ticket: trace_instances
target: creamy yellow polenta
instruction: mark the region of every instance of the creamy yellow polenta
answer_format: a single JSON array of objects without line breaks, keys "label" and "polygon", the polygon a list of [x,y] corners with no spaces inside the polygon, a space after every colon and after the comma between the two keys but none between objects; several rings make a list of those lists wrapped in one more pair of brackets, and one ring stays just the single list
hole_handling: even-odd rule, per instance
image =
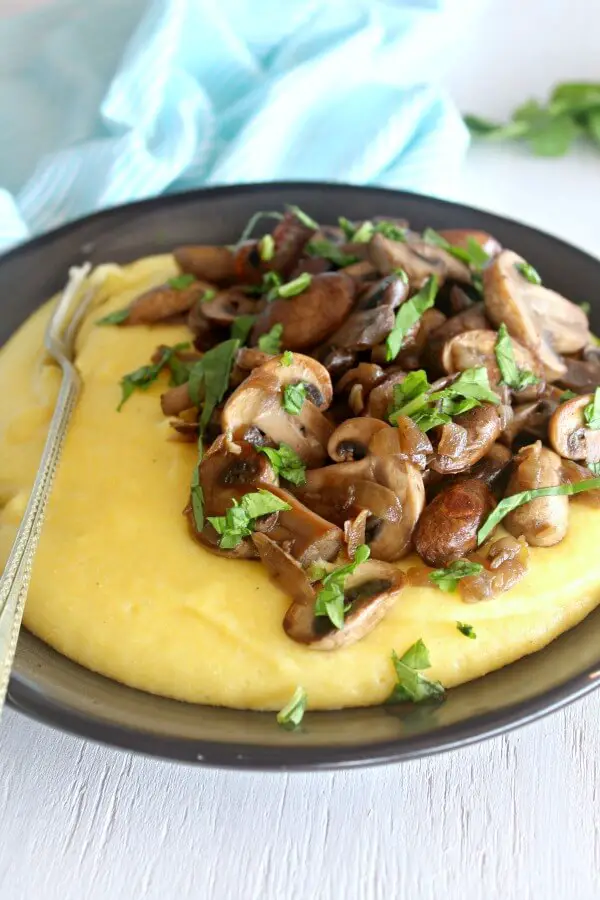
[{"label": "creamy yellow polenta", "polygon": [[[170,255],[143,260],[127,267],[105,266],[91,276],[101,283],[96,304],[79,335],[78,363],[85,385],[69,432],[36,559],[25,615],[25,626],[56,649],[89,668],[136,688],[192,702],[257,709],[280,709],[299,683],[306,688],[312,709],[378,704],[388,696],[395,680],[390,658],[392,648],[401,654],[420,637],[429,649],[433,667],[426,674],[450,687],[485,674],[538,649],[581,620],[600,600],[600,514],[573,502],[568,537],[554,549],[532,549],[530,573],[516,588],[488,602],[466,606],[457,595],[426,588],[406,588],[387,617],[361,642],[329,653],[312,651],[289,640],[280,623],[290,600],[270,582],[260,563],[224,560],[207,552],[191,539],[183,515],[196,454],[194,446],[176,442],[157,402],[165,381],[133,395],[119,414],[120,376],[147,362],[158,343],[172,344],[189,336],[184,326],[166,326],[125,328],[97,327],[95,321],[176,272]],[[0,559],[7,557],[38,463],[59,382],[58,370],[46,363],[40,346],[49,308],[41,309],[29,320],[0,353],[0,445],[3,453],[0,474]],[[457,620],[473,624],[478,639],[469,641],[456,628]]]}]

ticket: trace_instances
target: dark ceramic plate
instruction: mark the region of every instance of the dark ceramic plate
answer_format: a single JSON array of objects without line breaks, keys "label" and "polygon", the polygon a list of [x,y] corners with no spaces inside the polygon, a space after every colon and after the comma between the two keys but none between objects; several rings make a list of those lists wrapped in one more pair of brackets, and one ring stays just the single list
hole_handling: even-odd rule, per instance
[{"label": "dark ceramic plate", "polygon": [[[300,731],[287,732],[277,727],[274,714],[234,711],[186,704],[138,692],[79,667],[24,631],[21,636],[9,694],[11,705],[43,722],[85,737],[148,754],[207,765],[254,769],[305,769],[364,765],[412,758],[468,744],[538,718],[593,690],[600,675],[600,607],[584,622],[540,652],[498,672],[450,691],[440,706],[386,707],[308,714]],[[474,227],[489,231],[541,270],[546,284],[578,302],[595,298],[600,280],[600,262],[552,237],[497,216],[434,199],[392,191],[325,184],[281,183],[217,189],[168,196],[111,210],[78,221],[20,247],[0,260],[1,341],[5,341],[29,314],[64,283],[68,266],[87,260],[125,262],[184,243],[224,243],[234,241],[255,210],[279,209],[287,202],[296,203],[321,222],[335,222],[339,213],[355,219],[378,215],[405,217],[417,228]],[[592,311],[593,324],[600,327],[600,308]]]}]

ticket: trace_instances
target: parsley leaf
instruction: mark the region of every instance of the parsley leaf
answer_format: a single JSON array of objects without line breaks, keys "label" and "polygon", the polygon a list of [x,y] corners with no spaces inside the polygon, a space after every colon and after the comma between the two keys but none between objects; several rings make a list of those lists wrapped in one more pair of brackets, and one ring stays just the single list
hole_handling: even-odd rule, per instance
[{"label": "parsley leaf", "polygon": [[423,240],[427,243],[440,247],[453,256],[478,272],[489,262],[490,257],[477,241],[471,235],[467,241],[467,246],[463,248],[452,244],[434,229],[428,228],[423,233]]},{"label": "parsley leaf", "polygon": [[257,316],[250,314],[245,315],[241,315],[235,318],[231,326],[231,338],[239,340],[240,345],[244,345],[248,338],[256,320]]},{"label": "parsley leaf", "polygon": [[136,370],[123,376],[120,383],[122,394],[117,410],[120,411],[125,403],[131,396],[135,390],[146,390],[158,377],[160,373],[169,363],[178,350],[189,348],[189,343],[184,342],[173,346],[163,348],[161,355],[157,363],[142,366]]},{"label": "parsley leaf", "polygon": [[437,569],[429,574],[429,580],[444,592],[452,592],[456,591],[459,581],[463,578],[478,574],[482,571],[483,565],[479,563],[469,561],[465,559],[459,559],[452,563],[444,569]]},{"label": "parsley leaf", "polygon": [[300,222],[307,228],[318,230],[319,226],[317,222],[296,205],[287,204],[286,208],[289,212],[293,213]]},{"label": "parsley leaf", "polygon": [[209,521],[215,530],[221,537],[219,547],[223,549],[234,549],[243,539],[252,533],[256,519],[274,512],[291,509],[290,505],[281,500],[269,491],[260,489],[256,492],[245,494],[239,503],[235,500],[224,516],[208,517]]},{"label": "parsley leaf", "polygon": [[204,527],[205,522],[204,513],[204,497],[203,490],[200,483],[199,476],[199,466],[202,454],[202,444],[200,437],[199,448],[199,458],[198,463],[195,467],[192,475],[191,486],[191,498],[192,512],[196,529],[200,533]]},{"label": "parsley leaf", "polygon": [[422,670],[429,668],[431,664],[428,651],[421,638],[411,646],[401,658],[392,650],[392,661],[396,672],[397,682],[388,702],[396,702],[411,701],[415,703],[430,699],[437,699],[443,696],[444,688],[440,683],[431,681],[421,674]]},{"label": "parsley leaf", "polygon": [[167,280],[167,285],[176,290],[183,290],[195,283],[197,279],[191,274],[181,274]]},{"label": "parsley leaf", "polygon": [[302,381],[297,384],[289,384],[285,386],[283,393],[282,404],[287,413],[293,415],[299,415],[307,395],[307,391],[306,386]]},{"label": "parsley leaf", "polygon": [[258,211],[252,215],[243,230],[238,241],[238,245],[248,240],[259,220],[263,218],[268,218],[280,221],[283,219],[283,214],[275,211]]},{"label": "parsley leaf", "polygon": [[583,415],[588,427],[593,430],[597,430],[600,429],[600,387],[597,387],[595,391],[593,400],[584,408]]},{"label": "parsley leaf", "polygon": [[265,234],[260,240],[258,244],[258,251],[261,260],[267,262],[272,260],[275,252],[275,243],[271,234]]},{"label": "parsley leaf", "polygon": [[292,365],[294,359],[292,351],[286,350],[282,355],[280,362],[280,365],[287,367]]},{"label": "parsley leaf", "polygon": [[448,388],[429,394],[430,387],[425,370],[419,370],[412,372],[400,383],[394,386],[394,406],[388,417],[391,424],[396,424],[399,416],[409,416],[425,432],[436,426],[449,423],[452,417],[468,411],[483,402],[500,403],[500,398],[490,389],[487,371],[484,366],[466,370]]},{"label": "parsley leaf", "polygon": [[566,390],[559,396],[559,401],[561,404],[565,402],[578,396],[578,394],[571,390]]},{"label": "parsley leaf", "polygon": [[281,337],[283,333],[283,324],[277,322],[267,333],[260,336],[258,340],[258,346],[261,351],[274,355],[280,353],[281,347]]},{"label": "parsley leaf", "polygon": [[566,484],[529,490],[506,497],[500,501],[496,507],[488,517],[478,532],[478,546],[482,544],[491,532],[507,514],[524,504],[541,497],[563,495],[571,495],[590,490],[600,488],[600,476],[573,484]]},{"label": "parsley leaf", "polygon": [[328,260],[340,268],[343,268],[359,261],[359,257],[346,253],[339,247],[331,241],[323,239],[311,240],[307,246],[307,250],[310,255]]},{"label": "parsley leaf", "polygon": [[456,624],[457,630],[467,637],[471,639],[476,639],[477,635],[472,625],[464,623],[458,622]]},{"label": "parsley leaf", "polygon": [[307,693],[303,687],[298,686],[295,691],[290,700],[281,710],[277,715],[277,722],[280,726],[291,730],[299,726],[303,718],[306,709],[308,698]]},{"label": "parsley leaf", "polygon": [[216,407],[221,401],[229,385],[229,381],[234,359],[240,344],[238,339],[233,338],[217,345],[205,353],[201,359],[190,368],[189,387],[190,398],[195,406],[199,406],[201,401],[200,394],[200,387],[204,384],[204,399],[200,423],[200,432],[203,433]]},{"label": "parsley leaf", "polygon": [[537,285],[541,285],[542,281],[541,277],[535,268],[525,261],[520,263],[515,263],[515,267],[520,274],[528,281],[532,284]]},{"label": "parsley leaf", "polygon": [[265,453],[278,475],[296,485],[300,485],[306,483],[305,464],[295,451],[287,443],[281,443],[278,449],[267,447],[259,447],[257,451]]},{"label": "parsley leaf", "polygon": [[296,278],[284,284],[281,284],[277,289],[277,295],[281,298],[290,298],[303,292],[311,285],[312,277],[308,272],[303,272]]},{"label": "parsley leaf", "polygon": [[381,234],[391,240],[406,242],[406,237],[407,229],[402,227],[391,221],[386,220],[382,220],[375,223],[369,220],[365,220],[357,227],[345,217],[339,217],[338,222],[340,227],[343,231],[346,238],[350,243],[368,243],[372,238],[374,234]]},{"label": "parsley leaf", "polygon": [[436,276],[432,275],[418,293],[401,305],[398,310],[394,326],[386,339],[386,358],[388,362],[394,360],[402,348],[405,339],[409,331],[419,320],[425,311],[433,306],[438,290],[438,280]]},{"label": "parsley leaf", "polygon": [[534,375],[531,371],[520,369],[516,364],[512,342],[510,338],[505,324],[501,323],[495,345],[495,352],[496,358],[502,377],[502,383],[516,391],[520,391],[527,386],[539,383],[540,379]]},{"label": "parsley leaf", "polygon": [[128,319],[130,312],[130,308],[126,307],[115,311],[96,321],[96,325],[120,325]]},{"label": "parsley leaf", "polygon": [[338,568],[320,578],[322,586],[317,595],[314,610],[315,616],[327,616],[337,630],[343,628],[345,613],[348,608],[345,603],[344,592],[344,585],[346,578],[354,572],[360,564],[366,561],[370,555],[370,549],[366,544],[361,544],[357,548],[352,562]]},{"label": "parsley leaf", "polygon": [[[500,398],[490,387],[487,369],[482,366],[465,369],[453,383],[443,390],[429,395],[432,401],[439,399],[465,398],[475,400],[479,402],[487,402],[496,405],[500,403]],[[467,410],[462,408],[461,413]]]}]

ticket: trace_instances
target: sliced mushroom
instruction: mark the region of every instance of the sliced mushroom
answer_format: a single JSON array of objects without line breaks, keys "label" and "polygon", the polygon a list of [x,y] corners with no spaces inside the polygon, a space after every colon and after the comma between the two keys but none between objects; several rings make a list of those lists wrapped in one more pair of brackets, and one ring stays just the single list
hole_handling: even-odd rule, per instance
[{"label": "sliced mushroom", "polygon": [[[395,360],[395,364],[408,371],[416,370],[422,366],[422,357],[427,349],[430,341],[430,336],[435,333],[446,321],[446,316],[439,310],[431,308],[425,311],[416,324],[406,334],[402,348]],[[383,362],[387,355],[387,347],[383,344],[374,348],[371,357],[373,362]]]},{"label": "sliced mushroom", "polygon": [[[562,460],[561,472],[562,482],[566,484],[576,484],[595,477],[590,469],[571,460]],[[600,489],[591,489],[572,496],[572,502],[578,503],[589,506],[596,509],[600,507]]]},{"label": "sliced mushroom", "polygon": [[407,373],[402,371],[397,371],[390,375],[383,381],[372,389],[369,394],[367,403],[366,414],[374,418],[378,418],[386,421],[393,404],[394,387],[405,379]]},{"label": "sliced mushroom", "polygon": [[429,334],[425,354],[427,365],[436,373],[441,374],[444,370],[442,363],[442,356],[445,345],[456,336],[469,331],[488,329],[490,323],[486,316],[483,302],[478,302],[463,311],[449,318],[435,330]]},{"label": "sliced mushroom", "polygon": [[254,533],[252,537],[252,541],[273,582],[283,591],[293,598],[295,602],[312,606],[315,600],[315,594],[308,576],[298,561],[282,547],[264,533]]},{"label": "sliced mushroom", "polygon": [[488,452],[501,433],[501,423],[496,406],[485,403],[455,417],[452,423],[442,426],[436,454],[430,462],[431,468],[442,474],[455,474],[471,467]]},{"label": "sliced mushroom", "polygon": [[553,381],[565,375],[566,368],[558,354],[576,352],[588,344],[590,338],[587,317],[581,308],[550,289],[530,282],[518,268],[526,264],[522,258],[512,251],[504,250],[483,270],[485,309],[492,322],[497,326],[504,322],[512,336],[531,349],[538,357],[544,366],[547,380]]},{"label": "sliced mushroom", "polygon": [[504,537],[485,544],[477,554],[471,557],[472,561],[481,562],[484,567],[479,573],[461,579],[458,588],[462,600],[467,603],[472,603],[490,599],[510,589],[524,577],[527,572],[529,563],[529,549],[523,538],[517,540],[511,537]]},{"label": "sliced mushroom", "polygon": [[490,257],[496,256],[502,249],[501,245],[493,236],[486,232],[478,230],[462,229],[442,229],[438,233],[454,246],[464,249],[468,249],[470,239],[474,240]]},{"label": "sliced mushroom", "polygon": [[339,554],[343,541],[343,534],[341,529],[331,522],[326,520],[307,507],[294,495],[280,487],[270,486],[269,490],[290,506],[290,510],[283,510],[277,513],[277,521],[269,531],[270,538],[280,544],[304,567],[318,560],[332,560]]},{"label": "sliced mushroom", "polygon": [[390,240],[379,233],[374,235],[369,244],[369,259],[383,275],[387,275],[398,269],[405,271],[413,288],[420,288],[431,275],[436,275],[441,283],[447,278],[464,283],[471,283],[471,274],[469,268],[446,251],[419,239],[406,243]]},{"label": "sliced mushroom", "polygon": [[380,420],[364,417],[366,421],[377,422],[384,427],[374,431],[368,448],[370,453],[380,457],[397,454],[408,460],[419,469],[424,470],[429,456],[434,451],[427,435],[408,417],[404,416],[397,416],[395,427],[387,426]]},{"label": "sliced mushroom", "polygon": [[512,460],[513,455],[509,448],[500,443],[496,442],[490,448],[484,456],[471,468],[466,472],[456,477],[454,480],[456,482],[473,479],[478,479],[482,481],[490,487],[494,484],[506,469]]},{"label": "sliced mushroom", "polygon": [[370,363],[361,362],[356,367],[349,370],[341,377],[336,386],[336,393],[341,393],[359,383],[363,389],[364,395],[367,397],[371,390],[385,378],[385,372],[380,366]]},{"label": "sliced mushroom", "polygon": [[[332,397],[331,381],[326,369],[313,359],[295,353],[292,363],[287,366],[281,364],[281,357],[276,357],[254,370],[227,400],[222,415],[222,429],[236,438],[245,433],[249,427],[254,426],[276,444],[286,442],[310,466],[320,465],[325,460],[327,443],[333,431],[333,426],[320,410],[328,408]],[[283,406],[283,390],[288,384],[305,384],[307,396],[298,415],[289,414]]]},{"label": "sliced mushroom", "polygon": [[386,614],[394,604],[405,583],[405,575],[395,567],[375,560],[369,560],[359,566],[353,574],[347,577],[344,586],[345,604],[351,607],[346,613],[343,629],[336,629],[327,617],[314,615],[314,604],[301,599],[293,603],[287,611],[283,624],[286,634],[295,641],[306,645],[313,650],[332,650],[352,644],[366,636]]},{"label": "sliced mushroom", "polygon": [[[508,514],[503,521],[507,530],[516,537],[523,535],[529,545],[544,547],[553,546],[561,541],[567,533],[569,516],[568,497],[560,495],[537,498],[522,505]],[[515,458],[513,471],[505,495],[507,497],[525,491],[546,487],[553,487],[561,484],[561,459],[556,453],[546,448],[539,441],[521,449]]]},{"label": "sliced mushroom", "polygon": [[331,337],[329,342],[332,346],[344,348],[353,351],[360,351],[369,349],[382,342],[392,329],[395,321],[395,316],[391,307],[382,305],[372,309],[358,310],[352,313],[335,333]]},{"label": "sliced mushroom", "polygon": [[235,364],[232,370],[230,382],[230,386],[237,386],[243,382],[250,372],[274,358],[274,354],[266,353],[256,348],[241,347],[236,354]]},{"label": "sliced mushroom", "polygon": [[532,403],[518,404],[513,407],[512,419],[503,430],[500,440],[509,446],[521,435],[525,434],[533,438],[547,439],[549,421],[551,416],[560,404],[560,398],[563,392],[553,385],[548,385],[542,396]]},{"label": "sliced mushroom", "polygon": [[328,445],[329,456],[336,462],[349,462],[363,459],[367,454],[370,441],[379,430],[388,428],[385,423],[380,420],[370,418],[366,416],[348,419],[335,429],[330,438]]},{"label": "sliced mushroom", "polygon": [[[450,374],[460,372],[470,368],[485,366],[492,389],[496,388],[502,381],[502,375],[497,361],[495,349],[498,336],[496,332],[489,330],[470,330],[452,338],[445,344],[442,354],[442,363],[444,370]],[[538,384],[529,386],[515,393],[520,403],[535,398],[544,388],[542,367],[532,352],[512,338],[512,346],[516,364],[519,369],[528,371],[540,379]]]},{"label": "sliced mushroom", "polygon": [[600,362],[596,355],[589,358],[580,360],[568,357],[564,357],[563,361],[566,367],[566,373],[562,375],[558,381],[561,387],[580,393],[589,393],[594,391],[597,386],[600,386]]},{"label": "sliced mushroom", "polygon": [[342,377],[347,372],[355,365],[356,358],[356,354],[352,351],[342,348],[331,347],[327,345],[319,356],[319,357],[332,378]]},{"label": "sliced mushroom", "polygon": [[344,539],[348,555],[352,559],[355,555],[356,551],[359,546],[366,543],[366,525],[370,514],[368,509],[363,509],[352,519],[347,519],[344,523]]},{"label": "sliced mushroom", "polygon": [[490,490],[484,482],[478,479],[469,479],[445,488],[427,505],[416,527],[414,538],[415,549],[423,560],[436,568],[443,567],[463,557],[476,548],[478,531],[487,516],[495,507],[495,500]]},{"label": "sliced mushroom", "polygon": [[274,254],[269,266],[285,278],[291,274],[299,262],[301,255],[309,240],[315,235],[316,229],[300,219],[292,210],[288,210],[284,215],[282,220],[276,225],[272,233],[274,244]]},{"label": "sliced mushroom", "polygon": [[143,324],[150,324],[188,312],[197,301],[204,295],[206,291],[212,289],[213,285],[204,281],[195,281],[191,285],[181,288],[176,288],[167,284],[156,287],[142,294],[133,301],[129,308],[129,315],[123,324],[133,326]]},{"label": "sliced mushroom", "polygon": [[569,400],[559,405],[549,420],[548,431],[549,441],[558,454],[566,459],[575,460],[586,460],[590,462],[600,462],[600,430],[590,429],[587,425],[584,416],[584,410],[593,400],[593,395],[587,394]]},{"label": "sliced mushroom", "polygon": [[201,304],[199,312],[211,325],[230,326],[238,316],[256,312],[256,301],[252,300],[240,291],[233,289],[218,292],[212,300]]},{"label": "sliced mushroom", "polygon": [[361,293],[356,308],[361,311],[372,310],[384,306],[394,311],[408,299],[409,293],[409,287],[405,279],[395,271],[390,274],[369,285]]},{"label": "sliced mushroom", "polygon": [[252,334],[252,342],[257,343],[259,337],[269,331],[276,324],[280,324],[284,327],[281,337],[282,345],[291,350],[301,350],[314,347],[328,339],[339,327],[351,310],[354,302],[355,292],[355,284],[353,280],[341,272],[323,274],[313,277],[308,287],[301,293],[289,298],[281,298],[267,304],[255,323]]},{"label": "sliced mushroom", "polygon": [[195,245],[186,245],[176,248],[173,252],[174,257],[182,272],[188,274],[192,274],[197,278],[214,284],[225,285],[231,284],[235,279],[234,256],[230,248],[223,246]]},{"label": "sliced mushroom", "polygon": [[[162,394],[160,398],[162,413],[167,416],[177,416],[189,409],[193,408],[194,404],[190,396],[189,389],[189,382],[171,388]],[[202,401],[204,390],[202,384],[199,388],[199,396]]]}]

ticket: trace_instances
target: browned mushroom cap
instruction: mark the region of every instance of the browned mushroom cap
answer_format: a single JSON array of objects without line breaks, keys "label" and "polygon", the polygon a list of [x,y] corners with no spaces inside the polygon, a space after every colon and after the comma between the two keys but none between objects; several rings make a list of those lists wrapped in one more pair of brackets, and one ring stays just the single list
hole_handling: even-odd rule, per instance
[{"label": "browned mushroom cap", "polygon": [[477,547],[477,533],[489,513],[493,510],[495,503],[492,493],[485,483],[478,479],[470,479],[443,489],[426,507],[415,529],[414,542],[416,551],[423,560],[434,567],[444,567],[466,555]]},{"label": "browned mushroom cap", "polygon": [[484,270],[483,276],[486,311],[492,322],[497,326],[504,322],[512,336],[533,350],[544,366],[548,380],[555,380],[565,374],[566,368],[558,353],[574,353],[586,346],[590,338],[587,317],[581,308],[548,288],[530,282],[518,269],[526,262],[513,251],[504,250]]},{"label": "browned mushroom cap", "polygon": [[288,210],[281,221],[276,225],[272,233],[274,244],[274,254],[269,263],[270,268],[278,272],[285,277],[289,277],[296,266],[305,247],[309,240],[314,236],[316,229],[308,225],[303,221],[292,211]]},{"label": "browned mushroom cap", "polygon": [[[552,546],[560,542],[567,533],[569,516],[568,497],[560,495],[537,498],[515,509],[505,517],[504,524],[507,530],[516,537],[523,536],[530,545],[544,547]],[[545,447],[538,441],[521,449],[515,458],[513,471],[505,495],[507,497],[521,492],[541,488],[561,485],[561,460],[559,456]]]},{"label": "browned mushroom cap", "polygon": [[386,421],[393,404],[394,385],[401,383],[406,377],[407,372],[397,371],[390,375],[382,382],[373,388],[369,394],[367,403],[366,414],[374,418],[378,418]]},{"label": "browned mushroom cap", "polygon": [[283,548],[264,533],[254,533],[251,539],[272,580],[280,589],[293,598],[296,603],[306,604],[312,607],[315,600],[315,594],[308,576],[296,559],[288,553]]},{"label": "browned mushroom cap", "polygon": [[457,476],[453,480],[457,482],[475,478],[481,480],[486,484],[491,487],[506,469],[512,460],[513,455],[510,449],[499,442],[493,444],[484,456],[471,468],[467,472]]},{"label": "browned mushroom cap", "polygon": [[348,419],[335,429],[328,442],[328,453],[335,462],[349,462],[363,459],[367,454],[370,441],[378,430],[389,428],[380,420],[370,418],[366,416]]},{"label": "browned mushroom cap", "polygon": [[344,586],[345,604],[351,607],[346,613],[343,629],[336,629],[326,616],[314,616],[314,605],[301,600],[292,604],[286,614],[283,624],[286,634],[295,641],[306,645],[313,650],[331,650],[354,643],[368,635],[395,603],[399,593],[405,585],[405,575],[395,567],[375,560],[369,560],[359,566],[353,574],[347,577]]},{"label": "browned mushroom cap", "polygon": [[384,340],[393,328],[395,320],[394,312],[391,307],[383,305],[372,309],[360,310],[353,312],[337,331],[330,337],[330,343],[334,346],[354,351],[360,351],[371,348]]},{"label": "browned mushroom cap", "polygon": [[356,359],[356,355],[354,351],[350,351],[346,349],[327,346],[321,351],[320,358],[323,364],[330,374],[332,378],[341,377],[354,366]]},{"label": "browned mushroom cap", "polygon": [[[265,454],[259,453],[249,443],[241,441],[234,444],[225,435],[221,435],[213,443],[204,456],[199,467],[199,481],[203,491],[205,516],[223,516],[232,505],[234,499],[239,502],[250,489],[266,488],[271,489],[277,482],[277,477]],[[254,558],[256,554],[253,544],[246,538],[234,549],[224,550],[219,547],[219,536],[207,520],[201,533],[197,531],[190,503],[186,509],[189,525],[196,539],[213,552],[232,558]],[[268,528],[276,523],[278,513],[269,516]]]},{"label": "browned mushroom cap", "polygon": [[547,439],[549,419],[560,404],[563,391],[553,385],[548,385],[544,392],[536,401],[523,404],[516,404],[513,408],[512,418],[508,425],[503,429],[500,440],[509,447],[522,432],[534,438]]},{"label": "browned mushroom cap", "polygon": [[409,296],[409,284],[396,271],[365,287],[361,292],[357,305],[357,310],[372,310],[381,306],[386,306],[395,311]]},{"label": "browned mushroom cap", "polygon": [[486,232],[478,230],[462,229],[445,229],[439,231],[439,234],[454,246],[459,248],[468,249],[469,239],[473,240],[481,246],[484,251],[491,257],[496,256],[502,249],[501,245],[493,236]]},{"label": "browned mushroom cap", "polygon": [[366,397],[372,389],[385,378],[385,372],[380,366],[370,363],[359,363],[359,365],[349,370],[341,377],[336,386],[336,393],[341,393],[346,390],[350,389],[356,384],[360,384]]},{"label": "browned mushroom cap", "polygon": [[[326,457],[326,446],[334,427],[320,410],[328,407],[332,397],[331,383],[327,370],[315,360],[295,353],[293,361],[288,367],[281,364],[281,357],[275,357],[253,371],[228,399],[222,412],[222,429],[236,438],[245,433],[250,426],[256,427],[271,440],[277,443],[286,442],[310,466],[320,465]],[[298,415],[289,414],[283,406],[283,390],[287,384],[305,384],[307,396]]]},{"label": "browned mushroom cap", "polygon": [[442,474],[454,474],[469,468],[485,455],[501,434],[501,422],[496,407],[491,404],[483,404],[457,416],[450,424],[442,426],[435,457],[430,462],[431,468]]},{"label": "browned mushroom cap", "polygon": [[455,336],[469,331],[488,329],[490,323],[486,316],[483,302],[478,302],[463,311],[449,318],[436,329],[428,335],[428,340],[425,352],[427,364],[434,372],[440,374],[444,371],[441,361],[442,353],[445,346]]},{"label": "browned mushroom cap", "polygon": [[[495,347],[498,336],[496,332],[489,330],[472,330],[455,336],[445,344],[442,354],[442,365],[448,374],[460,372],[470,368],[485,366],[492,389],[500,385],[502,378],[495,352]],[[512,346],[516,364],[519,369],[531,372],[540,379],[538,384],[525,387],[517,393],[519,401],[535,398],[544,389],[542,367],[532,352],[512,338]]]},{"label": "browned mushroom cap", "polygon": [[419,469],[424,470],[426,466],[428,456],[433,452],[432,444],[427,436],[408,416],[398,416],[396,420],[396,427],[386,426],[381,420],[373,419],[367,421],[377,422],[384,427],[374,432],[368,447],[369,452],[380,457],[398,454],[408,460]]},{"label": "browned mushroom cap", "polygon": [[374,235],[369,244],[369,259],[383,275],[387,275],[398,269],[404,269],[413,288],[420,288],[431,275],[436,275],[441,283],[448,278],[464,283],[471,283],[471,274],[469,268],[446,251],[419,239],[405,243],[391,240],[378,233]]},{"label": "browned mushroom cap", "polygon": [[307,289],[301,293],[289,298],[280,298],[268,304],[258,318],[252,331],[252,343],[257,343],[259,337],[269,331],[275,324],[281,324],[283,328],[281,339],[283,346],[291,350],[301,350],[314,347],[327,339],[342,323],[352,308],[355,294],[355,284],[353,280],[341,272],[323,274],[313,277]]},{"label": "browned mushroom cap", "polygon": [[600,461],[600,430],[594,430],[587,427],[583,412],[586,406],[593,401],[593,395],[587,394],[569,400],[559,405],[550,419],[548,427],[548,435],[551,445],[558,454],[566,459],[577,460],[585,459],[589,462],[595,462]]},{"label": "browned mushroom cap", "polygon": [[595,353],[587,358],[581,360],[567,357],[563,360],[566,367],[566,373],[559,378],[558,382],[561,386],[577,393],[589,393],[594,391],[597,386],[600,386],[600,361]]},{"label": "browned mushroom cap", "polygon": [[196,278],[216,284],[225,285],[231,284],[235,279],[234,257],[230,248],[223,246],[195,245],[187,245],[176,248],[172,253],[182,272],[189,274],[193,274]]},{"label": "browned mushroom cap", "polygon": [[[561,473],[562,482],[566,484],[575,484],[595,477],[590,469],[571,460],[562,460]],[[571,502],[587,505],[596,509],[600,507],[600,489],[592,489],[575,495],[571,498]]]},{"label": "browned mushroom cap", "polygon": [[202,303],[199,311],[210,324],[221,326],[230,326],[238,316],[255,313],[256,309],[256,301],[252,300],[240,291],[233,289],[221,291],[210,301]]},{"label": "browned mushroom cap", "polygon": [[129,314],[123,324],[130,325],[150,324],[188,312],[197,301],[204,295],[206,291],[212,289],[213,285],[205,281],[197,281],[188,286],[178,289],[167,284],[156,287],[142,294],[133,301],[129,308]]},{"label": "browned mushroom cap", "polygon": [[269,486],[270,491],[290,506],[290,510],[283,510],[277,513],[277,520],[275,526],[269,529],[270,538],[285,548],[304,567],[317,560],[332,560],[339,554],[343,541],[343,534],[340,528],[318,515],[306,506],[295,496],[280,487]]}]

